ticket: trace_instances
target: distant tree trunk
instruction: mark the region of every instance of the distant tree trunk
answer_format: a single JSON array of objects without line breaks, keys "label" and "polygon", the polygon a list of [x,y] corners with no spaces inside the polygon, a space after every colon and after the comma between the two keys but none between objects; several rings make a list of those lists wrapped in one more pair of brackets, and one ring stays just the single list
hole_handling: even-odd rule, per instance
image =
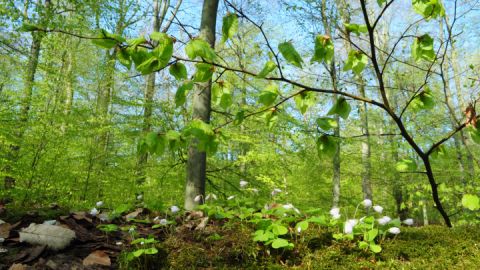
[{"label": "distant tree trunk", "polygon": [[[185,192],[185,209],[190,210],[194,208],[198,204],[203,202],[205,193],[206,171],[206,152],[199,151],[197,147],[198,141],[193,140],[189,148],[187,166],[187,174]],[[197,83],[194,90],[193,111],[193,119],[199,119],[207,123],[210,121],[211,103],[211,86],[212,82],[211,80],[206,83]],[[217,13],[219,0],[204,0],[200,28],[200,37],[208,42],[212,48],[215,44],[215,34]],[[195,197],[199,195],[201,196],[201,202],[195,202]]]}]

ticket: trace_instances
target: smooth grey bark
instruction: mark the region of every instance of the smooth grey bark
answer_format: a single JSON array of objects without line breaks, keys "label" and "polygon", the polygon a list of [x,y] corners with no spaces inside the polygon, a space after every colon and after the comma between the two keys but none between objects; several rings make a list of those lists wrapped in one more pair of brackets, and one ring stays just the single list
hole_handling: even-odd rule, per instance
[{"label": "smooth grey bark", "polygon": [[[189,147],[188,153],[186,182],[185,193],[185,202],[184,206],[186,210],[191,210],[198,204],[203,203],[205,194],[205,190],[207,158],[206,152],[197,150],[198,141],[194,139]],[[205,83],[197,83],[194,89],[193,112],[193,119],[199,119],[207,123],[210,121],[211,105],[211,89],[212,81],[210,80]],[[215,42],[215,32],[218,6],[219,0],[204,0],[202,11],[200,30],[200,37],[208,42],[213,49]],[[201,198],[199,201],[194,201],[197,196]]]}]

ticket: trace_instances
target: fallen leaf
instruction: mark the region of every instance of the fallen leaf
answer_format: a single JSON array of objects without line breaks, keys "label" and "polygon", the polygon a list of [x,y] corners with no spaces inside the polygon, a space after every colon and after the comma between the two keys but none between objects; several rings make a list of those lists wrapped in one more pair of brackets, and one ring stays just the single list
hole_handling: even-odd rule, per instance
[{"label": "fallen leaf", "polygon": [[145,210],[143,208],[139,208],[137,209],[133,212],[130,213],[125,216],[125,219],[133,219],[135,218]]},{"label": "fallen leaf", "polygon": [[5,238],[5,239],[9,237],[11,228],[12,227],[11,224],[7,223],[4,223],[0,224],[0,238]]},{"label": "fallen leaf", "polygon": [[25,252],[27,255],[27,257],[21,260],[23,261],[20,262],[25,263],[29,263],[35,260],[43,253],[46,248],[46,245],[42,245],[40,246],[35,246],[25,250]]},{"label": "fallen leaf", "polygon": [[14,264],[8,269],[11,270],[27,270],[27,267],[29,266],[22,264]]},{"label": "fallen leaf", "polygon": [[467,117],[466,126],[471,126],[475,127],[477,126],[477,122],[476,113],[474,106],[471,104],[469,104],[465,111],[466,119]]},{"label": "fallen leaf", "polygon": [[199,224],[195,229],[196,230],[202,230],[206,227],[207,223],[208,225],[209,217],[204,217],[206,218],[202,218],[200,223]]},{"label": "fallen leaf", "polygon": [[83,261],[83,265],[86,266],[98,265],[111,266],[111,261],[109,257],[104,251],[98,250],[97,250],[88,255]]}]

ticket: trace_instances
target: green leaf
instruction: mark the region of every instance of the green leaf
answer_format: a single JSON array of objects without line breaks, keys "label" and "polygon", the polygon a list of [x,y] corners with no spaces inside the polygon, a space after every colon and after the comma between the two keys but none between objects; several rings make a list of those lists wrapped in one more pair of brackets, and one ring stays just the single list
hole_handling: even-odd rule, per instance
[{"label": "green leaf", "polygon": [[441,156],[446,156],[447,152],[447,151],[444,145],[439,145],[441,146],[438,146],[433,150],[431,154],[432,158],[437,158]]},{"label": "green leaf", "polygon": [[277,249],[289,246],[289,242],[287,240],[280,238],[278,238],[274,240],[273,239],[272,246],[275,249]]},{"label": "green leaf", "polygon": [[435,54],[433,44],[433,39],[427,34],[423,35],[415,38],[411,48],[412,52],[412,56],[416,62],[418,62],[422,60],[430,61],[430,62],[434,60],[435,58]]},{"label": "green leaf", "polygon": [[382,247],[379,245],[372,243],[370,243],[370,250],[375,253],[380,253],[382,251]]},{"label": "green leaf", "polygon": [[316,143],[319,157],[322,158],[326,156],[330,157],[334,155],[337,149],[337,145],[338,143],[335,139],[330,136],[326,135],[321,135],[323,136],[319,137]]},{"label": "green leaf", "polygon": [[222,42],[226,42],[229,38],[231,39],[238,29],[238,18],[236,14],[234,13],[229,13],[223,18],[222,33]]},{"label": "green leaf", "polygon": [[117,53],[117,58],[121,64],[127,68],[129,70],[130,70],[132,63],[132,59],[131,61],[130,55],[128,52],[128,50],[121,48],[123,49],[118,50]]},{"label": "green leaf", "polygon": [[196,72],[194,75],[193,81],[198,82],[207,82],[210,80],[211,80],[213,73],[215,69],[213,65],[205,63],[198,63],[194,66],[196,67]]},{"label": "green leaf", "polygon": [[127,51],[128,53],[138,69],[138,66],[145,62],[147,59],[151,58],[151,53],[149,53],[145,48],[137,47],[139,48],[129,47],[128,46]]},{"label": "green leaf", "polygon": [[150,255],[157,254],[158,252],[158,250],[154,247],[150,247],[152,248],[145,249],[144,253]]},{"label": "green leaf", "polygon": [[174,76],[176,80],[182,80],[187,79],[187,70],[184,64],[180,63],[181,62],[176,62],[169,67],[169,73],[173,76]]},{"label": "green leaf", "polygon": [[404,159],[396,163],[396,170],[399,172],[405,172],[414,171],[417,169],[417,165],[415,161],[411,159]]},{"label": "green leaf", "polygon": [[305,92],[305,91],[295,96],[294,99],[297,107],[303,115],[304,114],[305,114],[309,107],[310,107],[315,104],[315,93],[311,92]]},{"label": "green leaf", "polygon": [[185,47],[185,51],[188,57],[193,60],[194,59],[198,57],[200,57],[210,61],[214,61],[216,59],[216,55],[214,51],[206,41],[199,39],[192,39]]},{"label": "green leaf", "polygon": [[143,75],[145,75],[153,73],[153,72],[158,70],[162,67],[162,63],[155,57],[153,56],[151,57],[136,67],[137,70]]},{"label": "green leaf", "polygon": [[441,4],[441,0],[412,0],[412,4],[414,11],[423,16],[427,21],[433,18],[434,19],[445,16],[445,10],[442,3]]},{"label": "green leaf", "polygon": [[276,109],[274,108],[272,108],[263,114],[263,116],[264,120],[265,118],[265,122],[270,129],[275,125],[278,119],[278,114]]},{"label": "green leaf", "polygon": [[238,112],[237,113],[235,116],[234,123],[233,121],[234,125],[240,125],[243,121],[245,117],[245,112],[246,111],[242,110]]},{"label": "green leaf", "polygon": [[[478,144],[480,144],[480,128],[476,128],[472,126],[471,125],[468,129],[468,132],[472,140],[473,141]],[[478,127],[478,124],[477,125]]]},{"label": "green leaf", "polygon": [[332,118],[324,117],[320,118],[319,117],[316,121],[317,125],[322,129],[326,131],[333,129],[338,127],[338,124],[336,120]]},{"label": "green leaf", "polygon": [[359,241],[358,243],[358,247],[361,249],[365,249],[369,247],[369,244],[367,242],[363,241]]},{"label": "green leaf", "polygon": [[119,43],[125,42],[126,41],[124,38],[117,34],[111,34],[106,31],[102,29],[98,35],[97,34],[96,39],[92,39],[92,43],[98,46],[106,49],[110,49],[114,47]]},{"label": "green leaf", "polygon": [[301,57],[295,49],[291,42],[284,42],[280,44],[279,43],[278,48],[283,57],[291,64],[299,68],[302,68],[303,59]]},{"label": "green leaf", "polygon": [[377,236],[379,232],[378,229],[374,228],[375,229],[372,229],[366,232],[364,236],[365,239],[364,240],[369,242],[374,241]]},{"label": "green leaf", "polygon": [[175,103],[176,107],[179,107],[185,104],[187,92],[193,89],[194,84],[192,81],[188,81],[184,83],[183,83],[178,89],[175,95]]},{"label": "green leaf", "polygon": [[329,115],[334,115],[334,114],[338,115],[344,119],[347,119],[351,111],[351,107],[344,97],[339,97],[336,102],[329,111],[328,114]]},{"label": "green leaf", "polygon": [[381,6],[387,1],[385,0],[377,0],[377,4],[380,6]]},{"label": "green leaf", "polygon": [[183,132],[184,136],[188,137],[192,136],[198,140],[197,148],[201,151],[205,151],[213,154],[216,150],[218,145],[218,141],[216,139],[214,130],[210,124],[206,123],[199,119],[194,119],[187,125]]},{"label": "green leaf", "polygon": [[315,43],[314,54],[312,58],[311,57],[311,62],[316,62],[320,63],[324,61],[326,64],[330,64],[333,58],[334,54],[334,47],[333,43],[331,39],[328,35],[317,35],[315,39]]},{"label": "green leaf", "polygon": [[347,32],[351,33],[355,33],[358,37],[361,33],[367,33],[368,31],[367,27],[366,25],[352,24],[345,24],[345,29],[346,27]]},{"label": "green leaf", "polygon": [[146,37],[141,36],[141,37],[126,40],[126,43],[131,47],[135,48],[140,45],[145,43],[148,41],[144,38]]},{"label": "green leaf", "polygon": [[264,90],[260,93],[259,98],[259,102],[266,106],[269,106],[273,104],[278,96],[279,92],[279,89],[277,84],[271,83],[270,84],[266,86]]},{"label": "green leaf", "polygon": [[219,105],[224,109],[226,109],[232,105],[233,101],[232,97],[233,87],[230,83],[222,81],[219,81],[212,86],[212,103]]},{"label": "green leaf", "polygon": [[173,41],[168,35],[164,33],[155,32],[150,35],[151,39],[157,41],[157,46],[152,50],[152,54],[157,58],[160,64],[159,68],[164,67],[167,65],[173,54]]},{"label": "green leaf", "polygon": [[309,226],[309,222],[307,220],[303,220],[305,221],[298,222],[295,227],[295,228],[297,232],[299,227],[300,228],[302,232],[307,230]]},{"label": "green leaf", "polygon": [[284,226],[279,224],[272,224],[271,226],[271,230],[274,234],[275,235],[279,236],[280,235],[284,235],[288,233],[288,231],[287,227]]},{"label": "green leaf", "polygon": [[425,90],[419,93],[415,96],[411,102],[410,106],[416,111],[421,110],[430,110],[434,108],[435,104],[435,102],[430,90],[428,87],[425,87]]},{"label": "green leaf", "polygon": [[272,61],[267,61],[260,73],[256,76],[259,78],[264,78],[277,67],[275,63]]},{"label": "green leaf", "polygon": [[368,57],[360,51],[353,50],[349,52],[347,60],[343,69],[345,71],[352,70],[356,75],[360,75],[361,73],[368,63]]},{"label": "green leaf", "polygon": [[140,249],[133,251],[133,254],[135,257],[139,257],[144,254],[145,250],[143,249]]},{"label": "green leaf", "polygon": [[24,22],[18,30],[18,31],[25,32],[30,32],[39,30],[41,29],[37,26],[33,24],[27,23]]},{"label": "green leaf", "polygon": [[462,205],[466,208],[473,211],[480,209],[480,200],[478,196],[476,195],[469,194],[465,194],[462,198]]}]

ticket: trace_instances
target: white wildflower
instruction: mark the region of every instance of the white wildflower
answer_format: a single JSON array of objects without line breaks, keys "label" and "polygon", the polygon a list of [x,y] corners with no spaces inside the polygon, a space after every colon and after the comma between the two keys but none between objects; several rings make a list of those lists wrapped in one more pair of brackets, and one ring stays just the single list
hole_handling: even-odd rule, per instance
[{"label": "white wildflower", "polygon": [[116,244],[118,246],[120,246],[124,244],[120,241],[117,241]]},{"label": "white wildflower", "polygon": [[169,222],[165,219],[160,219],[159,223],[162,225],[167,225],[168,223]]},{"label": "white wildflower", "polygon": [[242,179],[239,183],[241,188],[243,188],[248,185],[248,182],[243,180]]},{"label": "white wildflower", "polygon": [[380,205],[377,205],[373,206],[374,211],[381,214],[383,211],[383,207],[379,206]]},{"label": "white wildflower", "polygon": [[358,220],[354,219],[350,219],[346,221],[344,225],[344,232],[345,234],[349,234],[353,232],[353,229],[358,222]]},{"label": "white wildflower", "polygon": [[274,188],[272,192],[271,193],[272,196],[278,195],[277,194],[282,192],[282,190],[278,188]]},{"label": "white wildflower", "polygon": [[144,245],[145,244],[143,240],[141,243],[140,241],[140,245]]},{"label": "white wildflower", "polygon": [[90,215],[95,216],[100,212],[94,207],[94,208],[90,210]]},{"label": "white wildflower", "polygon": [[383,217],[379,219],[378,218],[378,222],[380,225],[384,225],[390,222],[391,220],[391,218],[387,216],[385,216]]},{"label": "white wildflower", "polygon": [[299,226],[298,228],[297,226],[297,232],[300,234],[302,230],[303,229]]},{"label": "white wildflower", "polygon": [[340,208],[336,207],[334,208],[333,208],[329,211],[331,212],[329,212],[333,219],[339,219],[341,217],[340,212]]},{"label": "white wildflower", "polygon": [[251,191],[255,193],[258,193],[260,191],[258,189],[254,188],[252,188]]},{"label": "white wildflower", "polygon": [[392,227],[388,229],[388,232],[392,234],[395,234],[396,235],[400,233],[400,229],[397,227]]},{"label": "white wildflower", "polygon": [[414,220],[410,218],[406,219],[402,222],[406,225],[411,226],[414,224]]},{"label": "white wildflower", "polygon": [[283,208],[287,210],[292,209],[295,207],[290,203],[283,205]]},{"label": "white wildflower", "polygon": [[172,213],[176,213],[180,211],[180,208],[178,206],[174,205],[170,207],[170,209]]},{"label": "white wildflower", "polygon": [[371,207],[372,205],[372,201],[370,199],[366,199],[362,201],[363,206],[367,208]]},{"label": "white wildflower", "polygon": [[133,233],[135,230],[135,228],[134,227],[130,227],[128,231],[129,233]]},{"label": "white wildflower", "polygon": [[197,195],[194,199],[195,202],[200,202],[202,197],[202,195]]},{"label": "white wildflower", "polygon": [[138,200],[142,200],[143,199],[143,195],[142,194],[138,194],[140,195],[137,195],[136,199]]},{"label": "white wildflower", "polygon": [[231,200],[235,198],[235,195],[231,195],[233,196],[229,196],[227,199],[227,200]]},{"label": "white wildflower", "polygon": [[104,203],[103,201],[100,201],[96,202],[96,207],[102,207]]},{"label": "white wildflower", "polygon": [[215,194],[211,193],[207,195],[205,199],[205,200],[209,201],[207,200],[217,200],[217,196]]}]

